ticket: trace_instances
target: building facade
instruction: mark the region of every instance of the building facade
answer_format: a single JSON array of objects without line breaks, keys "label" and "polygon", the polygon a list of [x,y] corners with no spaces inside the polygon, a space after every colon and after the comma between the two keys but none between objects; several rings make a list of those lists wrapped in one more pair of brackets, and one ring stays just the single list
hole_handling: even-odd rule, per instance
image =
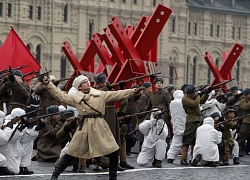
[{"label": "building facade", "polygon": [[93,34],[97,32],[103,33],[103,29],[110,23],[112,17],[117,16],[124,27],[129,25],[136,26],[142,15],[150,16],[158,3],[170,7],[173,11],[158,39],[158,60],[173,65],[169,67],[169,73],[174,76],[174,65],[179,80],[165,79],[164,85],[172,85],[179,87],[185,83],[191,83],[197,85],[208,84],[213,80],[213,75],[209,69],[204,59],[205,52],[209,52],[212,56],[218,68],[222,63],[222,52],[225,51],[229,52],[235,42],[245,47],[233,69],[232,75],[238,81],[243,88],[250,87],[250,50],[248,44],[250,44],[250,10],[250,3],[243,0],[133,0],[24,0],[20,1],[12,0],[0,0],[0,44],[3,43],[9,32],[11,26],[14,28],[20,37],[30,50],[41,66],[53,71],[53,74],[58,78],[62,78],[70,76],[73,70],[71,65],[66,58],[61,49],[63,42],[68,41],[77,58],[80,60],[86,48],[86,42],[91,39]]}]

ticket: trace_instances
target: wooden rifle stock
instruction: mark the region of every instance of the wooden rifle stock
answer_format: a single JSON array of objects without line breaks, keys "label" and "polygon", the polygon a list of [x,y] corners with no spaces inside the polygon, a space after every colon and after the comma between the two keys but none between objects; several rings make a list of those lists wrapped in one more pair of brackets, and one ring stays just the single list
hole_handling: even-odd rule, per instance
[{"label": "wooden rifle stock", "polygon": [[73,77],[66,78],[62,78],[58,80],[55,81],[55,83],[58,83],[69,80],[77,77],[78,76],[71,76]]},{"label": "wooden rifle stock", "polygon": [[143,79],[147,77],[154,76],[158,74],[161,74],[161,72],[157,72],[159,73],[145,75],[143,76],[139,76],[125,80],[110,84],[110,87],[114,87],[119,86],[119,83],[124,82],[126,83],[131,82],[135,82]]},{"label": "wooden rifle stock", "polygon": [[48,114],[39,116],[32,118],[31,117],[28,121],[29,124],[31,124],[38,121],[39,120],[43,118],[44,118],[51,116],[60,114],[58,113],[50,113],[52,114]]},{"label": "wooden rifle stock", "polygon": [[231,120],[234,121],[239,121],[239,120],[244,118],[248,116],[250,116],[250,114],[246,114],[246,115],[239,116],[232,119],[228,119],[215,124],[216,125],[224,124],[225,123]]},{"label": "wooden rifle stock", "polygon": [[14,124],[20,121],[22,118],[27,116],[33,113],[41,110],[43,108],[38,108],[38,109],[31,111],[21,116],[16,117],[13,119],[11,119],[11,122]]},{"label": "wooden rifle stock", "polygon": [[124,119],[129,118],[137,116],[146,115],[146,114],[158,111],[160,110],[151,110],[149,111],[145,111],[137,113],[130,115],[122,116],[118,118],[119,121],[126,120]]}]

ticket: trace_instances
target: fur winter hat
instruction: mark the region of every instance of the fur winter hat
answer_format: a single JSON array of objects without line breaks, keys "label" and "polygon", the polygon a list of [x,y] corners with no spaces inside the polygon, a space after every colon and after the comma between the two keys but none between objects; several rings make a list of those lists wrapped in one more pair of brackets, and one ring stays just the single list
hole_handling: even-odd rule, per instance
[{"label": "fur winter hat", "polygon": [[88,80],[89,82],[89,80],[86,76],[82,75],[81,75],[76,78],[74,80],[72,84],[73,87],[78,90],[78,88],[84,80]]}]

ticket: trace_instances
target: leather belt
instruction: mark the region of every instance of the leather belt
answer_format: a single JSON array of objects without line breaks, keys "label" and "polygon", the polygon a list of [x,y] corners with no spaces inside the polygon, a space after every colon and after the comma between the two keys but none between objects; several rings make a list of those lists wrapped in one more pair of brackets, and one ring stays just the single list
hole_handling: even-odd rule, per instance
[{"label": "leather belt", "polygon": [[86,118],[100,118],[102,116],[98,114],[90,114],[88,115],[84,115],[81,117]]},{"label": "leather belt", "polygon": [[40,98],[43,100],[51,101],[55,100],[55,99],[51,97],[46,97],[48,98]]},{"label": "leather belt", "polygon": [[21,103],[15,102],[11,102],[10,105],[16,105],[21,106],[26,108],[26,105]]},{"label": "leather belt", "polygon": [[113,105],[106,105],[105,108],[115,108],[115,106]]}]

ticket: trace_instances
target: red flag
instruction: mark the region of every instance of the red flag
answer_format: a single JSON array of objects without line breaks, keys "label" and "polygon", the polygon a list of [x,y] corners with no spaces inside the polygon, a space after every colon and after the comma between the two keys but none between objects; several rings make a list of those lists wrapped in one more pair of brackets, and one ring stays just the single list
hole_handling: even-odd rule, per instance
[{"label": "red flag", "polygon": [[[28,65],[30,66],[20,69],[20,71],[24,74],[25,74],[34,70],[34,71],[39,72],[40,68],[41,68],[39,64],[22,41],[13,28],[11,27],[10,33],[8,35],[5,41],[0,49],[0,70],[6,69],[10,66],[9,65],[13,68],[16,68],[22,65]],[[31,77],[35,75],[33,75],[29,76],[26,78]]]}]

